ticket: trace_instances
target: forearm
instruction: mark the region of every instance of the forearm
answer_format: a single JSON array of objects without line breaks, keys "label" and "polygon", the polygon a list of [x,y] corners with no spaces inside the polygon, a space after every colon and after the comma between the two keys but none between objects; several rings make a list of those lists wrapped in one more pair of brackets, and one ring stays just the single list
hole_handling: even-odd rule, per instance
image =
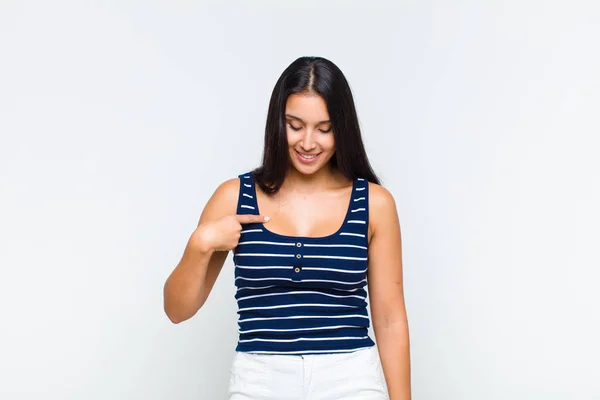
[{"label": "forearm", "polygon": [[377,344],[384,373],[390,397],[390,400],[411,400],[410,365],[410,350],[408,326],[406,319],[392,323],[391,325],[374,326]]},{"label": "forearm", "polygon": [[190,318],[197,312],[202,305],[204,297],[204,290],[207,270],[213,251],[201,249],[199,249],[192,237],[187,245],[181,260],[167,280],[164,287],[164,306],[165,312],[172,322],[177,323],[181,322]]}]

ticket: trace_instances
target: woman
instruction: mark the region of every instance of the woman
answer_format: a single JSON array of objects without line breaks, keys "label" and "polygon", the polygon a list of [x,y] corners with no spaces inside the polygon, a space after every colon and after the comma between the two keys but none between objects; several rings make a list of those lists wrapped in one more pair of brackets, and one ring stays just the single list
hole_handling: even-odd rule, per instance
[{"label": "woman", "polygon": [[[401,234],[394,197],[381,186],[369,163],[363,144],[351,91],[343,73],[331,61],[318,57],[301,57],[288,66],[275,85],[269,105],[262,166],[220,184],[205,207],[196,229],[191,235],[181,260],[168,279],[164,287],[165,312],[175,324],[190,318],[205,304],[229,251],[234,251],[236,298],[238,305],[239,338],[232,367],[229,389],[229,399],[410,399],[409,339],[402,280]],[[365,285],[369,293],[371,315],[377,346],[368,334],[369,321]]]}]

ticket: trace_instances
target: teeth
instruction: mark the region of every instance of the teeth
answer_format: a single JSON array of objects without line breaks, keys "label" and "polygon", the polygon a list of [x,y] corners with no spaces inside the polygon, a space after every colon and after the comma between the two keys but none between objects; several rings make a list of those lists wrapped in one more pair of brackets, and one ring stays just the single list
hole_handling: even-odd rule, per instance
[{"label": "teeth", "polygon": [[308,159],[312,159],[316,157],[318,155],[307,155],[300,153],[299,153],[303,158]]}]

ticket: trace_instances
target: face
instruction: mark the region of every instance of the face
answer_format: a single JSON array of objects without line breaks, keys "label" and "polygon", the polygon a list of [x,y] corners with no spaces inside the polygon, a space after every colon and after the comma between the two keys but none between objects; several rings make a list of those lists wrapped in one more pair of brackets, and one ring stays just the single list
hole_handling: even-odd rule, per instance
[{"label": "face", "polygon": [[328,164],[335,151],[335,145],[333,131],[325,101],[318,95],[297,94],[290,95],[287,99],[285,115],[287,136],[290,160],[293,167],[301,173],[306,174],[313,174]]}]

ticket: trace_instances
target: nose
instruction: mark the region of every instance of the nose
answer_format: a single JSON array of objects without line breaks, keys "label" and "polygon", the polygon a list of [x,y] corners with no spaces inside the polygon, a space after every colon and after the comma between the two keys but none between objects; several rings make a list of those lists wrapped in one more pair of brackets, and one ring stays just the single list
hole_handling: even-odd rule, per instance
[{"label": "nose", "polygon": [[304,131],[305,133],[300,143],[302,149],[308,152],[316,148],[316,142],[314,139],[314,133],[313,131],[309,129],[305,129]]}]

